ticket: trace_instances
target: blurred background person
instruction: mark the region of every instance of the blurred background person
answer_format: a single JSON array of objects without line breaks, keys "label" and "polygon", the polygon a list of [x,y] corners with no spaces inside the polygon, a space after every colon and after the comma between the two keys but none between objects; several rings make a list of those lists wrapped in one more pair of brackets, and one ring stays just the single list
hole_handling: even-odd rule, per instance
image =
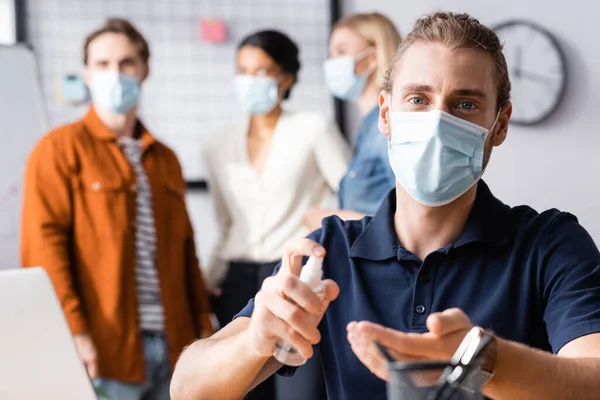
[{"label": "blurred background person", "polygon": [[379,13],[352,14],[335,24],[330,40],[330,58],[324,63],[325,81],[330,91],[335,97],[355,104],[362,118],[356,136],[354,154],[348,170],[340,185],[339,194],[339,210],[313,207],[305,214],[304,221],[306,227],[311,231],[320,227],[322,219],[334,213],[343,219],[359,219],[366,215],[373,215],[388,192],[395,187],[395,178],[388,161],[388,147],[387,138],[380,134],[377,126],[379,96],[383,86],[383,77],[386,69],[401,41],[400,34],[389,19]]},{"label": "blurred background person", "polygon": [[110,19],[99,29],[89,35],[84,46],[85,79],[91,93],[92,105],[83,119],[52,131],[37,144],[28,161],[24,187],[21,252],[22,266],[29,267],[42,266],[49,274],[70,328],[80,357],[95,385],[116,400],[169,399],[171,372],[181,350],[195,338],[205,337],[212,333],[209,302],[196,255],[193,235],[184,200],[185,185],[178,160],[171,150],[152,136],[136,116],[141,87],[148,76],[150,51],[146,40],[129,21],[121,19]]},{"label": "blurred background person", "polygon": [[[214,296],[214,311],[221,326],[226,325],[260,289],[263,280],[271,274],[279,261],[284,241],[305,236],[308,232],[303,226],[303,216],[309,207],[323,207],[338,190],[339,183],[346,170],[350,156],[347,144],[336,127],[321,115],[303,112],[289,112],[282,109],[282,102],[290,97],[291,90],[297,81],[300,66],[298,46],[288,37],[278,31],[267,30],[253,33],[241,41],[237,49],[235,87],[237,99],[247,116],[243,123],[225,128],[211,140],[205,151],[209,187],[214,199],[220,232],[212,260],[204,271]],[[318,356],[310,360],[303,372],[293,378],[286,378],[277,389],[280,399],[320,399],[325,397],[320,361]],[[249,398],[265,400],[274,398],[273,382],[271,378],[251,392]]]}]

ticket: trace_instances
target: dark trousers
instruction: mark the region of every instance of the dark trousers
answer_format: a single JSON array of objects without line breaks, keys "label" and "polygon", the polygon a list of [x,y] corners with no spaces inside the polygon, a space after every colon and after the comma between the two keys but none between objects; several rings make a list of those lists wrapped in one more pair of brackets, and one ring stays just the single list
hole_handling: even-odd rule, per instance
[{"label": "dark trousers", "polygon": [[[248,302],[260,289],[264,280],[271,275],[278,262],[268,263],[260,263],[230,262],[228,273],[221,287],[222,293],[218,298],[213,299],[213,309],[221,326],[228,324],[233,318],[238,313],[245,307]],[[324,379],[319,355],[316,351],[314,356],[291,377],[272,376],[259,385],[249,393],[246,399],[253,400],[319,400],[326,399]]]}]

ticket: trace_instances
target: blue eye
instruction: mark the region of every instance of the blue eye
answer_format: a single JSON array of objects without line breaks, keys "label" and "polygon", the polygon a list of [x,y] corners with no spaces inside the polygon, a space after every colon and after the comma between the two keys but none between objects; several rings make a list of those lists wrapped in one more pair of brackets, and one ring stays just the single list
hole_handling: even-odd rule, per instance
[{"label": "blue eye", "polygon": [[410,99],[409,102],[415,105],[421,105],[425,104],[425,100],[423,98],[419,97],[414,97]]},{"label": "blue eye", "polygon": [[475,105],[470,101],[463,101],[458,104],[458,108],[461,108],[466,110],[470,110],[475,108]]}]

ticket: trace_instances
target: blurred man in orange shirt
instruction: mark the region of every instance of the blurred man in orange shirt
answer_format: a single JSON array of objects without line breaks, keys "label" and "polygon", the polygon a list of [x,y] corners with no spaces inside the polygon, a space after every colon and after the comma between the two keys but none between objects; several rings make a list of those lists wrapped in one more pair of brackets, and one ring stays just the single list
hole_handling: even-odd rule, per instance
[{"label": "blurred man in orange shirt", "polygon": [[141,86],[149,74],[149,47],[142,35],[127,20],[111,19],[87,38],[84,48],[85,77],[93,103],[84,119],[54,130],[42,139],[31,154],[26,171],[21,254],[23,267],[42,266],[49,272],[82,360],[95,384],[117,400],[168,399],[172,368],[180,351],[193,340],[211,333],[209,304],[195,251],[193,233],[184,200],[185,183],[175,154],[151,135],[137,118],[137,107]]}]

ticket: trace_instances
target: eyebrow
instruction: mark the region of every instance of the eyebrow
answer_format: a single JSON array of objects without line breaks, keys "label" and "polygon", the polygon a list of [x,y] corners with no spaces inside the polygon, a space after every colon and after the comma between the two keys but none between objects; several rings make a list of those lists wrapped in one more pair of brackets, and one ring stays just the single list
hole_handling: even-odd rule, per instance
[{"label": "eyebrow", "polygon": [[423,93],[424,92],[431,92],[433,91],[432,87],[428,85],[416,84],[408,84],[402,87],[402,91],[413,92],[419,92]]},{"label": "eyebrow", "polygon": [[129,56],[125,57],[120,60],[119,59],[119,63],[128,62],[134,62],[136,61],[136,57],[132,56]]},{"label": "eyebrow", "polygon": [[[461,89],[457,89],[453,90],[451,94],[454,95],[474,97],[481,98],[485,99],[488,96],[484,92],[478,89],[472,89],[465,88]],[[433,88],[429,85],[417,84],[408,84],[402,87],[402,91],[411,92],[424,93],[433,92]]]},{"label": "eyebrow", "polygon": [[[132,56],[127,56],[117,61],[119,64],[125,62],[134,62],[136,59],[136,57]],[[105,63],[109,63],[111,61],[108,59],[101,58],[96,60],[93,62],[97,64]]]},{"label": "eyebrow", "polygon": [[463,96],[476,97],[484,99],[488,96],[482,91],[478,89],[458,89],[451,92],[453,93],[451,94]]}]

